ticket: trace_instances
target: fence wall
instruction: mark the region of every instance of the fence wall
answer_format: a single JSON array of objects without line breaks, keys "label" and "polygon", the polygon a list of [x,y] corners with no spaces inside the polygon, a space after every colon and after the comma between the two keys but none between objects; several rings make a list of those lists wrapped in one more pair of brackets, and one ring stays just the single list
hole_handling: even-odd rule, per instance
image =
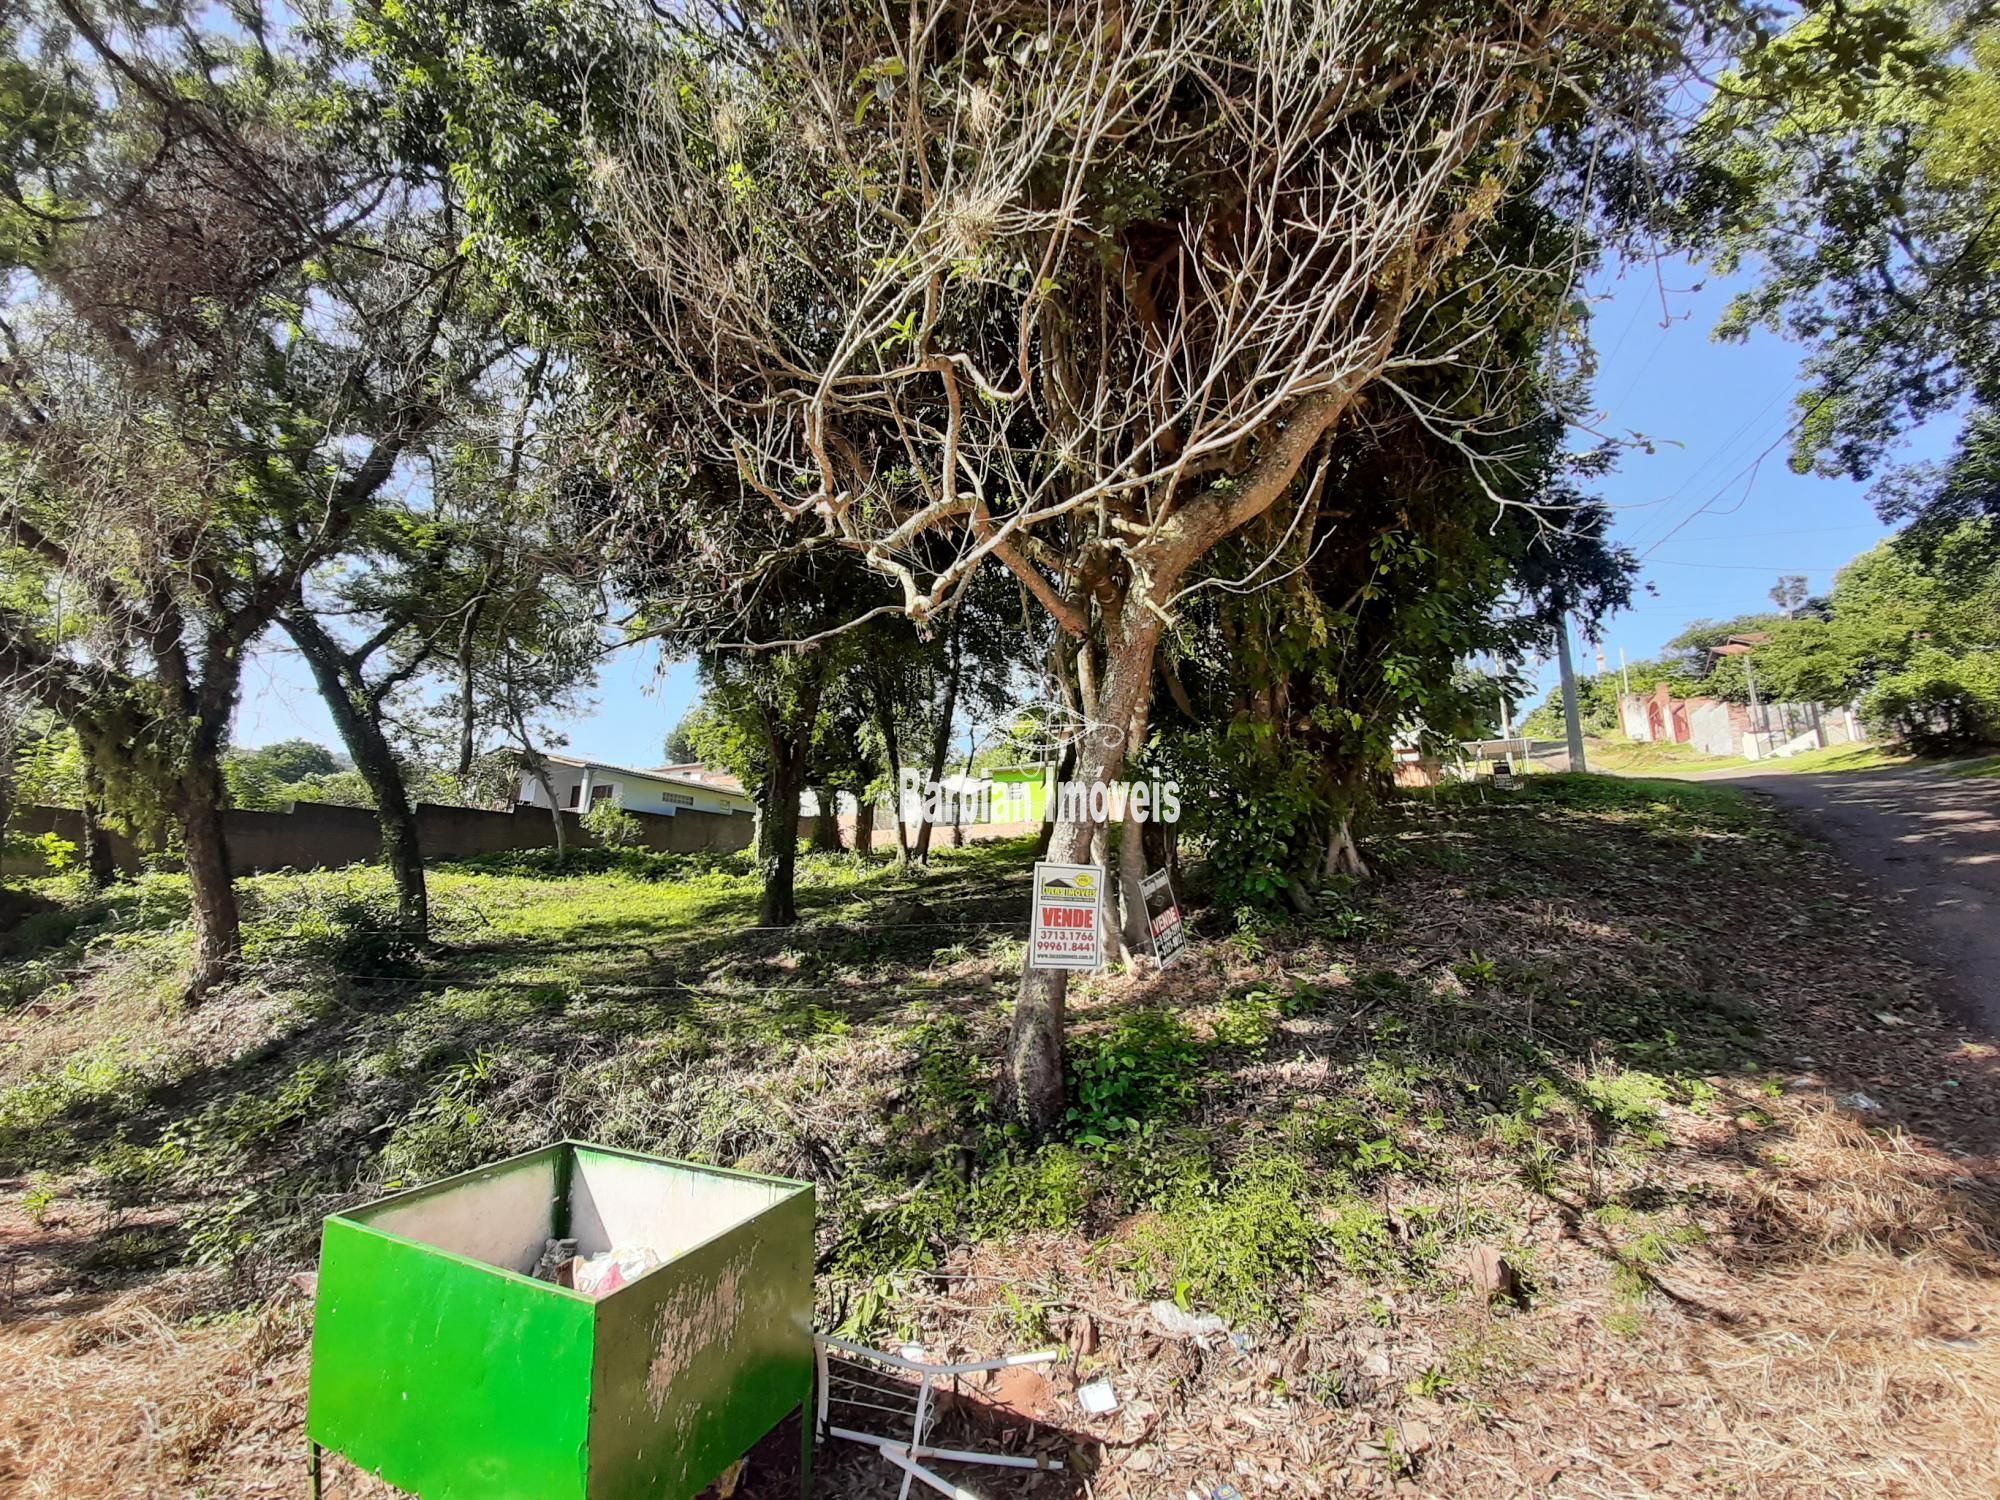
[{"label": "fence wall", "polygon": [[1754,738],[1758,752],[1767,754],[1776,745],[1802,735],[1812,735],[1820,746],[1866,741],[1866,732],[1850,709],[1807,702],[1762,702],[1755,707],[1711,698],[1673,698],[1663,681],[1648,695],[1625,695],[1619,701],[1621,727],[1629,739],[1688,743],[1706,754],[1733,756],[1745,754]]},{"label": "fence wall", "polygon": [[[244,875],[285,868],[314,869],[374,860],[380,857],[379,828],[373,810],[328,804],[296,803],[283,812],[231,810],[223,816],[233,874]],[[518,805],[509,812],[423,804],[415,809],[420,845],[427,860],[552,846],[556,840],[549,810]],[[684,809],[671,817],[636,814],[646,848],[664,852],[731,851],[748,847],[751,837],[751,817]],[[33,836],[50,831],[81,846],[81,815],[70,809],[32,807],[15,809],[9,826],[14,833]],[[121,834],[110,834],[115,860],[126,871],[137,870],[141,852]],[[573,845],[590,846],[594,843],[577,814],[564,811],[565,836]],[[39,861],[8,858],[4,874],[38,873]]]}]

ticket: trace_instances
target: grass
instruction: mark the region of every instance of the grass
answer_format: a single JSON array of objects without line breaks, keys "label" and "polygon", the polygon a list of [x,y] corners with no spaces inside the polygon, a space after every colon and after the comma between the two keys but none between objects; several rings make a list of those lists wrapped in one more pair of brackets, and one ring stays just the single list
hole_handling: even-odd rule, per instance
[{"label": "grass", "polygon": [[1833,745],[1784,757],[1768,758],[1754,763],[1761,772],[1788,773],[1806,773],[1852,772],[1902,767],[1919,764],[1919,758],[1897,746],[1870,743],[1862,745]]},{"label": "grass", "polygon": [[1653,771],[1684,772],[1728,768],[1746,763],[1739,758],[1703,754],[1690,744],[1593,738],[1586,741],[1586,762],[1592,770],[1601,772],[1640,773]]},{"label": "grass", "polygon": [[1834,745],[1785,757],[1768,757],[1755,761],[1739,756],[1708,755],[1685,743],[1661,743],[1615,739],[1591,739],[1586,744],[1586,759],[1592,771],[1625,774],[1663,773],[1678,774],[1754,768],[1759,774],[1840,773],[1892,768],[1921,764],[1919,758],[1897,746],[1880,744]]},{"label": "grass", "polygon": [[[1457,785],[1392,806],[1366,844],[1378,881],[1326,896],[1311,920],[1237,924],[1203,913],[1188,957],[1167,974],[1104,972],[1071,986],[1071,1114],[1058,1141],[1027,1142],[991,1103],[1022,946],[1030,849],[1018,843],[941,852],[927,872],[814,855],[802,859],[799,929],[755,930],[756,882],[739,858],[507,855],[434,870],[440,949],[412,953],[383,931],[391,894],[374,868],[244,880],[248,974],[193,1014],[174,999],[189,945],[182,883],[156,875],[97,899],[64,880],[37,883],[60,916],[0,974],[0,1175],[13,1177],[16,1338],[0,1333],[0,1481],[18,1454],[65,1455],[18,1471],[86,1491],[126,1462],[151,1492],[254,1493],[293,1482],[307,1314],[290,1287],[328,1210],[567,1135],[810,1179],[819,1193],[819,1323],[859,1336],[986,1352],[1051,1339],[1161,1416],[1144,1472],[1115,1452],[1093,1482],[1100,1496],[1178,1494],[1247,1457],[1327,1486],[1358,1465],[1368,1483],[1421,1468],[1426,1489],[1475,1495],[1492,1472],[1526,1476],[1578,1448],[1669,1465],[1606,1471],[1610,1489],[1898,1493],[1906,1451],[1972,1493],[1994,1476],[1990,1442],[1950,1442],[1939,1423],[1991,1421],[2000,1377],[1925,1341],[1937,1328],[1992,1325],[1990,1208],[1968,1182],[1996,1087],[1990,1054],[1953,1049],[1883,915],[1769,812],[1724,784],[1575,775],[1532,777],[1513,795]],[[1223,1317],[1238,1337],[1203,1349],[1151,1333],[1154,1301]],[[1477,1247],[1505,1253],[1518,1296],[1479,1295],[1463,1269]],[[1887,1102],[1902,1130],[1869,1132],[1826,1102],[1853,1087]],[[1788,1444],[1831,1401],[1849,1429],[1841,1443]],[[1588,1392],[1609,1379],[1655,1415],[1648,1429]],[[1869,1415],[1862,1393],[1903,1382],[1912,1396]],[[1839,1379],[1797,1361],[1803,1349],[1831,1349]],[[1297,1432],[1301,1445],[1262,1459],[1268,1431]],[[1880,1297],[1858,1302],[1854,1266],[1870,1266]],[[1450,1426],[1449,1447],[1407,1439]]]}]

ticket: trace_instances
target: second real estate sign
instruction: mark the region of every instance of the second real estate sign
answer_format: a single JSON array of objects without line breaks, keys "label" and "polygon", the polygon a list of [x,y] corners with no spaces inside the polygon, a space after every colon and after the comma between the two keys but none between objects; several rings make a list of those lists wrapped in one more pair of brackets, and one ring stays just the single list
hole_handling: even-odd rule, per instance
[{"label": "second real estate sign", "polygon": [[1102,872],[1098,866],[1038,862],[1034,868],[1034,892],[1030,964],[1031,968],[1092,970],[1101,963],[1100,919],[1102,899]]}]

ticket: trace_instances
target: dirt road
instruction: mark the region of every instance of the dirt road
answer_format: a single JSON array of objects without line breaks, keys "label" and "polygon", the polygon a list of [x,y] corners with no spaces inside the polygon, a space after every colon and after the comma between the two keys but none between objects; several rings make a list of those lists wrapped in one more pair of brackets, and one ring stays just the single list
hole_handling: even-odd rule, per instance
[{"label": "dirt road", "polygon": [[1760,774],[1753,770],[1709,773],[1693,779],[1725,780],[1794,809],[1841,854],[1871,876],[1922,931],[1913,934],[1957,980],[1962,1019],[2000,1035],[2000,777],[1958,777],[1933,768],[1823,774]]}]

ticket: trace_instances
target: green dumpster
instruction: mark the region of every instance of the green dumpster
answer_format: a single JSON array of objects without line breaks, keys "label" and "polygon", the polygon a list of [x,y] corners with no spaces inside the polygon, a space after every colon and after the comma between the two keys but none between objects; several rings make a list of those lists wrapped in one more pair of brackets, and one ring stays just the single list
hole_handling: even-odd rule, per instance
[{"label": "green dumpster", "polygon": [[[789,1414],[809,1403],[814,1358],[811,1322],[815,1208],[810,1185],[567,1141],[329,1218],[324,1222],[307,1413],[315,1494],[322,1448],[428,1500],[689,1500]],[[578,1256],[644,1246],[664,1263],[599,1298],[530,1276],[550,1239],[575,1238]]]}]

